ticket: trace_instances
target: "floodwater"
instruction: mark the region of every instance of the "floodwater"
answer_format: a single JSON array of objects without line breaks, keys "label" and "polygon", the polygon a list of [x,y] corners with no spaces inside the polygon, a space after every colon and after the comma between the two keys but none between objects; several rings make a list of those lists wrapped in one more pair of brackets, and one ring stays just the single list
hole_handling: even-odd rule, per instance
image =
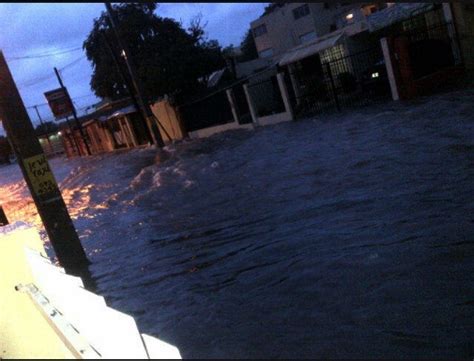
[{"label": "floodwater", "polygon": [[[92,264],[91,268],[100,292],[112,306],[135,317],[140,329],[177,346],[184,357],[369,358],[473,358],[474,352],[474,93],[471,89],[400,104],[393,103],[247,131],[232,131],[202,140],[187,141],[167,147],[169,157],[158,160],[153,148],[83,159],[54,159],[52,165]],[[0,167],[1,200],[11,218],[39,223],[16,166]]]}]

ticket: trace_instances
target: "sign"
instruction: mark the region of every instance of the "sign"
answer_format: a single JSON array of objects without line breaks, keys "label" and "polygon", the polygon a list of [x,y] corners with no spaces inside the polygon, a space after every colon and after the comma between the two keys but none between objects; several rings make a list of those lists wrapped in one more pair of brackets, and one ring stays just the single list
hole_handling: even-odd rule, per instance
[{"label": "sign", "polygon": [[44,93],[44,94],[48,102],[52,112],[54,116],[58,119],[73,115],[73,105],[66,88],[60,88]]},{"label": "sign", "polygon": [[23,162],[34,193],[36,194],[41,201],[45,201],[57,196],[58,188],[56,181],[51,171],[46,158],[44,154],[40,154],[32,157],[26,158]]}]

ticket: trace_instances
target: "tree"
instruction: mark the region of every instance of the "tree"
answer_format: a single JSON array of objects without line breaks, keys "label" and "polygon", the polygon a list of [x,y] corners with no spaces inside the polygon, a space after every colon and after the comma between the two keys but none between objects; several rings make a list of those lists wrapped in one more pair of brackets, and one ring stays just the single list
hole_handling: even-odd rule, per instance
[{"label": "tree", "polygon": [[[197,91],[200,86],[198,79],[226,65],[221,53],[221,48],[216,40],[207,40],[200,16],[194,18],[187,32],[176,20],[157,16],[154,12],[158,6],[154,3],[122,3],[113,5],[115,11],[122,40],[127,43],[138,74],[143,83],[145,96],[150,99],[167,94],[174,95]],[[87,57],[93,64],[93,72],[90,84],[92,89],[97,96],[104,98],[118,99],[128,95],[124,82],[109,50],[107,42],[118,57],[121,53],[116,42],[105,10],[99,18],[95,19],[92,30],[83,44]],[[124,70],[123,60],[119,59],[119,66]]]},{"label": "tree", "polygon": [[247,61],[252,60],[258,58],[258,54],[254,38],[251,29],[248,29],[248,30],[243,39],[240,46],[241,46],[242,56],[238,59],[241,61]]}]

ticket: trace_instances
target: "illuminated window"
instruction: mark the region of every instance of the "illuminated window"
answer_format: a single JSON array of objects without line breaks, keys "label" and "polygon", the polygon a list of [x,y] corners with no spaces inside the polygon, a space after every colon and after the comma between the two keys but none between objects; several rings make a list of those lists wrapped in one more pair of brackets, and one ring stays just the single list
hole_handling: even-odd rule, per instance
[{"label": "illuminated window", "polygon": [[348,13],[350,14],[347,14],[345,18],[349,21],[353,19],[353,13]]}]

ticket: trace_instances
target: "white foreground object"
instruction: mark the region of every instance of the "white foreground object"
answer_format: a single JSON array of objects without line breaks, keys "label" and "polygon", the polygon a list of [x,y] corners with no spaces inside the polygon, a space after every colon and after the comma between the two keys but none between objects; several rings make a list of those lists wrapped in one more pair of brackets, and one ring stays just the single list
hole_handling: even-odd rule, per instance
[{"label": "white foreground object", "polygon": [[74,355],[78,358],[146,359],[150,358],[163,359],[180,359],[181,355],[177,348],[152,336],[140,334],[134,319],[130,316],[107,306],[103,297],[97,295],[84,289],[82,280],[78,277],[67,275],[62,268],[55,266],[38,252],[25,247],[26,258],[35,280],[35,284],[21,285],[18,288],[29,294],[48,321]]}]

